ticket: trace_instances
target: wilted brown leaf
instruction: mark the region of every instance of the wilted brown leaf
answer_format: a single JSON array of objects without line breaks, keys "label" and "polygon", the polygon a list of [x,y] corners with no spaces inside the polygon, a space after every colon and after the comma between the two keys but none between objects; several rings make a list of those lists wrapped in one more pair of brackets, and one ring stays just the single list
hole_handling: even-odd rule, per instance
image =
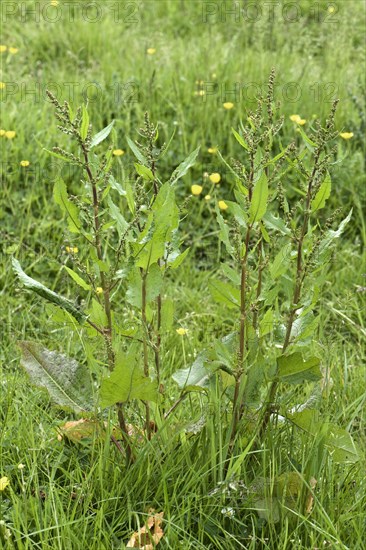
[{"label": "wilted brown leaf", "polygon": [[98,438],[102,438],[105,434],[105,429],[103,425],[97,421],[89,419],[83,419],[83,418],[76,421],[71,421],[67,422],[63,425],[58,427],[58,440],[61,441],[65,438],[75,443],[79,443],[88,440]]},{"label": "wilted brown leaf", "polygon": [[128,548],[136,548],[140,550],[153,550],[160,541],[164,534],[164,533],[161,527],[163,515],[163,512],[156,514],[154,510],[150,509],[149,512],[149,516],[145,525],[132,535],[126,546]]}]

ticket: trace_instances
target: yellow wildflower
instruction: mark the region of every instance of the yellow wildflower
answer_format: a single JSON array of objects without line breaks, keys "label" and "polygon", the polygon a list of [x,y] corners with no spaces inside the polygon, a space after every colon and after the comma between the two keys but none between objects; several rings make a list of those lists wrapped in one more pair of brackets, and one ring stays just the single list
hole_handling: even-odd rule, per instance
[{"label": "yellow wildflower", "polygon": [[178,335],[183,336],[187,334],[188,330],[184,328],[179,328],[177,329],[176,330],[177,334],[180,334]]},{"label": "yellow wildflower", "polygon": [[208,153],[212,154],[216,154],[217,152],[217,148],[215,147],[210,147],[207,149]]},{"label": "yellow wildflower", "polygon": [[192,194],[197,196],[201,194],[203,189],[203,187],[199,185],[195,184],[191,186],[191,192]]},{"label": "yellow wildflower", "polygon": [[221,177],[219,173],[213,173],[209,175],[209,178],[212,183],[217,184],[221,181]]},{"label": "yellow wildflower", "polygon": [[7,50],[7,46],[5,45],[0,45],[0,53],[2,53],[6,51]]},{"label": "yellow wildflower", "polygon": [[220,200],[218,203],[218,205],[221,210],[225,210],[228,209],[228,205],[224,202],[226,201]]},{"label": "yellow wildflower", "polygon": [[9,53],[14,54],[16,54],[19,50],[18,48],[14,47],[9,47]]},{"label": "yellow wildflower", "polygon": [[16,132],[14,131],[6,131],[4,135],[5,135],[5,137],[9,139],[13,139],[16,135]]},{"label": "yellow wildflower", "polygon": [[206,201],[210,200],[211,199],[211,195],[208,194],[204,197]]},{"label": "yellow wildflower", "polygon": [[96,289],[96,293],[98,294],[102,294],[103,292],[103,288],[101,287],[97,287]]},{"label": "yellow wildflower", "polygon": [[72,254],[77,254],[78,252],[78,247],[74,247],[66,246],[65,249],[67,253]]},{"label": "yellow wildflower", "polygon": [[0,129],[0,134],[1,138],[3,136],[5,136],[6,132],[4,129]]},{"label": "yellow wildflower", "polygon": [[121,149],[117,149],[113,150],[113,155],[117,156],[121,156],[124,155],[125,151]]},{"label": "yellow wildflower", "polygon": [[156,53],[156,49],[155,48],[151,48],[151,47],[147,49],[146,52],[149,55],[154,55]]},{"label": "yellow wildflower", "polygon": [[21,166],[24,167],[28,167],[30,164],[31,163],[27,160],[22,160],[20,163]]},{"label": "yellow wildflower", "polygon": [[4,89],[6,86],[7,85],[3,82],[0,82],[0,89]]},{"label": "yellow wildflower", "polygon": [[206,90],[201,89],[199,90],[194,92],[194,95],[199,96],[204,96],[206,92],[204,91]]},{"label": "yellow wildflower", "polygon": [[335,12],[335,7],[333,6],[329,6],[328,9],[328,13],[332,14],[333,13]]},{"label": "yellow wildflower", "polygon": [[298,123],[301,119],[300,115],[296,114],[292,114],[294,115],[290,115],[290,117],[289,117],[291,121]]},{"label": "yellow wildflower", "polygon": [[9,484],[10,484],[10,479],[9,481],[8,477],[5,476],[0,479],[0,491],[4,491]]},{"label": "yellow wildflower", "polygon": [[352,139],[351,138],[355,135],[351,132],[344,132],[339,134],[341,138],[342,138],[346,140]]},{"label": "yellow wildflower", "polygon": [[230,102],[227,102],[223,103],[223,105],[224,109],[229,110],[233,108],[234,107],[234,103]]},{"label": "yellow wildflower", "polygon": [[50,5],[54,7],[57,7],[59,3],[59,1],[57,0],[51,0]]},{"label": "yellow wildflower", "polygon": [[18,465],[18,469],[21,470],[25,468],[25,465],[23,463],[19,463]]},{"label": "yellow wildflower", "polygon": [[212,73],[211,77],[214,79],[217,77],[216,73]]}]

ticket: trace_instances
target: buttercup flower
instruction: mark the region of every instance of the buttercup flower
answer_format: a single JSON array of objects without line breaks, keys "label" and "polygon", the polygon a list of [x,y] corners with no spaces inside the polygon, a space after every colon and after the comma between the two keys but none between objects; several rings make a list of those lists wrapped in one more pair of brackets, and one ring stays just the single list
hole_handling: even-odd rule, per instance
[{"label": "buttercup flower", "polygon": [[234,103],[230,102],[227,102],[223,103],[223,105],[224,109],[229,110],[233,108],[234,107]]},{"label": "buttercup flower", "polygon": [[209,178],[212,183],[217,184],[221,181],[221,177],[219,173],[213,173],[209,175]]},{"label": "buttercup flower", "polygon": [[290,120],[297,123],[301,119],[300,115],[296,114],[290,115]]},{"label": "buttercup flower", "polygon": [[222,210],[226,210],[228,209],[228,205],[224,202],[226,201],[220,200],[218,203],[219,208]]},{"label": "buttercup flower", "polygon": [[333,6],[329,6],[328,9],[328,13],[332,14],[333,13],[335,12],[335,7]]},{"label": "buttercup flower", "polygon": [[4,89],[6,86],[7,85],[3,82],[0,82],[0,89]]},{"label": "buttercup flower", "polygon": [[21,470],[25,468],[25,465],[23,463],[19,463],[18,465],[18,469]]},{"label": "buttercup flower", "polygon": [[31,163],[27,160],[22,160],[20,163],[21,166],[24,167],[28,167],[30,164]]},{"label": "buttercup flower", "polygon": [[77,254],[78,252],[78,247],[74,247],[66,246],[65,249],[67,253],[73,254]]},{"label": "buttercup flower", "polygon": [[7,50],[7,46],[5,45],[0,45],[0,53],[2,53],[6,51]]},{"label": "buttercup flower", "polygon": [[208,194],[204,197],[206,201],[210,200],[211,199],[211,195]]},{"label": "buttercup flower", "polygon": [[3,136],[5,136],[6,132],[4,129],[0,129],[0,134],[1,138]]},{"label": "buttercup flower", "polygon": [[9,52],[12,54],[16,54],[19,50],[18,48],[14,47],[9,47]]},{"label": "buttercup flower", "polygon": [[203,187],[199,185],[195,184],[191,186],[191,192],[192,194],[197,196],[201,194],[203,189]]},{"label": "buttercup flower", "polygon": [[208,153],[212,154],[216,154],[217,152],[217,148],[215,147],[210,147],[207,149]]},{"label": "buttercup flower", "polygon": [[103,292],[103,288],[101,287],[97,287],[96,289],[96,293],[98,294],[102,294]]},{"label": "buttercup flower", "polygon": [[351,132],[344,132],[339,134],[341,138],[342,138],[346,140],[352,139],[351,138],[355,135]]},{"label": "buttercup flower", "polygon": [[147,54],[150,55],[154,55],[156,53],[156,49],[154,48],[148,48],[146,51]]},{"label": "buttercup flower", "polygon": [[4,135],[5,135],[5,137],[9,139],[13,139],[16,135],[16,132],[14,131],[6,131]]},{"label": "buttercup flower", "polygon": [[121,156],[124,155],[125,151],[121,149],[117,149],[113,150],[113,155],[117,156]]},{"label": "buttercup flower", "polygon": [[5,476],[1,478],[0,479],[0,491],[4,491],[9,484],[10,484],[10,480]]},{"label": "buttercup flower", "polygon": [[181,336],[183,336],[187,334],[188,330],[184,328],[180,328],[176,329],[176,332]]}]

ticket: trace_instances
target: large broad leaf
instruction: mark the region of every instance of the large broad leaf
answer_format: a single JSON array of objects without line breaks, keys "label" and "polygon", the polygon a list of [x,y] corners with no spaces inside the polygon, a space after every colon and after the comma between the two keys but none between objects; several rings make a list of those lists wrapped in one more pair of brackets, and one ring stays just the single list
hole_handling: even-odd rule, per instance
[{"label": "large broad leaf", "polygon": [[82,112],[82,117],[80,129],[80,134],[83,140],[85,140],[87,136],[89,128],[89,116],[86,105],[83,105]]},{"label": "large broad leaf", "polygon": [[345,228],[349,222],[352,216],[352,208],[347,216],[340,224],[337,230],[328,230],[320,243],[319,248],[319,261],[323,260],[324,256],[324,253],[331,253],[331,248],[330,248],[333,243],[333,241],[341,236]]},{"label": "large broad leaf", "polygon": [[232,132],[238,142],[245,150],[249,150],[249,148],[243,137],[237,132],[236,132],[234,128],[232,128]]},{"label": "large broad leaf", "polygon": [[138,146],[128,137],[126,138],[129,146],[133,152],[136,157],[142,165],[146,165],[147,164],[147,160],[146,158],[140,150]]},{"label": "large broad leaf", "polygon": [[52,400],[58,405],[70,408],[76,412],[93,410],[93,389],[89,370],[84,366],[80,365],[77,361],[57,352],[48,350],[36,342],[23,341],[18,343],[22,352],[21,365],[25,368],[34,384],[41,387],[46,388]]},{"label": "large broad leaf", "polygon": [[199,153],[200,147],[199,147],[193,151],[174,171],[171,177],[170,182],[171,185],[175,184],[178,180],[186,174],[191,166],[193,166]]},{"label": "large broad leaf", "polygon": [[314,436],[321,433],[324,438],[324,443],[334,461],[341,463],[347,462],[352,463],[357,462],[360,458],[357,448],[350,434],[345,430],[333,424],[322,421],[317,410],[307,409],[287,416],[287,418],[298,427]]},{"label": "large broad leaf", "polygon": [[204,354],[200,354],[190,367],[176,371],[172,377],[182,391],[205,391],[208,386],[210,377],[214,374],[203,365],[206,358]]},{"label": "large broad leaf", "polygon": [[137,358],[137,350],[131,349],[128,354],[120,353],[117,355],[115,367],[111,375],[103,380],[100,392],[101,406],[104,408],[119,402],[126,402],[133,399],[138,399],[157,402],[158,398],[158,386],[157,381],[145,376],[138,364]]},{"label": "large broad leaf", "polygon": [[122,237],[126,232],[129,227],[129,223],[126,221],[119,208],[115,205],[110,197],[108,197],[108,203],[110,216],[116,221],[116,225],[119,236]]},{"label": "large broad leaf", "polygon": [[169,183],[165,183],[160,189],[156,197],[150,217],[143,232],[139,236],[139,244],[134,246],[136,253],[136,266],[146,269],[154,263],[164,256],[166,244],[172,240],[173,231],[178,228],[179,220],[179,211],[175,201],[175,192],[173,187]]},{"label": "large broad leaf", "polygon": [[69,313],[82,325],[87,319],[87,315],[76,307],[71,301],[49,289],[42,284],[28,276],[22,269],[19,262],[13,257],[12,262],[14,271],[26,288],[27,288],[38,294],[50,302],[60,307]]},{"label": "large broad leaf", "polygon": [[324,207],[326,201],[329,197],[331,192],[331,178],[329,173],[327,172],[326,176],[324,180],[320,186],[311,204],[311,212],[315,213],[314,212]]},{"label": "large broad leaf", "polygon": [[85,290],[91,290],[91,285],[87,283],[81,278],[75,271],[70,268],[66,266],[64,266],[64,268],[70,276],[79,286]]},{"label": "large broad leaf", "polygon": [[261,220],[265,213],[267,208],[268,192],[268,182],[267,177],[264,170],[256,183],[254,188],[249,210],[249,218],[250,224]]},{"label": "large broad leaf", "polygon": [[277,361],[278,369],[278,375],[283,382],[298,384],[306,380],[311,381],[315,381],[321,378],[321,375],[319,367],[320,361],[317,357],[313,357],[305,361],[304,361],[301,352],[296,352],[290,355],[285,355],[278,357]]},{"label": "large broad leaf", "polygon": [[218,223],[220,227],[219,237],[220,239],[224,244],[229,254],[233,256],[234,258],[235,251],[235,247],[231,244],[229,234],[229,227],[222,216],[218,208],[216,206],[215,210]]},{"label": "large broad leaf", "polygon": [[55,202],[59,205],[63,213],[67,213],[67,219],[70,232],[76,233],[80,233],[81,223],[79,219],[79,215],[78,210],[76,206],[73,202],[69,200],[67,192],[67,188],[65,182],[60,178],[58,178],[54,186],[53,194]]},{"label": "large broad leaf", "polygon": [[211,280],[209,283],[209,287],[211,294],[215,301],[219,303],[223,303],[230,308],[236,308],[240,307],[240,293],[239,289],[233,286],[232,284],[218,280]]},{"label": "large broad leaf", "polygon": [[[141,309],[142,305],[142,278],[139,268],[133,268],[129,276],[126,296],[126,300],[132,305]],[[161,290],[162,284],[163,283],[161,269],[155,262],[149,269],[146,279],[146,303],[148,304],[158,296]]]},{"label": "large broad leaf", "polygon": [[92,148],[96,146],[106,139],[109,135],[112,129],[114,124],[114,119],[108,126],[103,129],[93,137],[91,141],[90,148]]}]

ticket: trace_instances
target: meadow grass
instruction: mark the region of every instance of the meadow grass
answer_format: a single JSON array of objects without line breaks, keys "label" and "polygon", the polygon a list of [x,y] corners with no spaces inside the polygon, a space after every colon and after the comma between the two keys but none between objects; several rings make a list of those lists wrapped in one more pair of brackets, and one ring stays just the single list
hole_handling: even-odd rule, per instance
[{"label": "meadow grass", "polygon": [[[149,507],[164,512],[162,549],[270,549],[363,548],[366,534],[365,425],[365,375],[364,354],[366,335],[364,289],[366,282],[364,247],[366,239],[363,133],[365,129],[364,92],[364,4],[358,0],[335,2],[336,14],[328,12],[329,2],[298,1],[298,19],[289,23],[281,11],[270,18],[263,3],[263,15],[254,21],[250,17],[204,18],[208,2],[173,0],[136,2],[136,22],[125,23],[126,10],[114,18],[110,2],[99,2],[104,17],[94,24],[79,13],[84,2],[75,2],[74,22],[65,10],[60,20],[52,24],[43,17],[36,23],[29,14],[23,22],[18,13],[3,19],[0,43],[20,48],[17,54],[2,53],[1,79],[6,85],[2,92],[2,129],[17,131],[14,139],[1,138],[2,163],[1,186],[1,323],[2,329],[1,450],[0,475],[10,478],[10,486],[0,494],[1,517],[0,547],[12,549],[106,550],[123,548],[131,533],[144,523]],[[54,309],[19,288],[10,267],[12,254],[18,257],[31,275],[72,298],[72,287],[59,268],[67,238],[60,212],[51,199],[55,166],[45,151],[60,141],[50,104],[46,101],[44,89],[53,87],[75,107],[81,103],[88,84],[98,82],[97,96],[89,100],[90,117],[97,131],[115,118],[119,147],[127,152],[118,162],[121,178],[133,161],[125,137],[135,138],[146,109],[159,124],[159,133],[167,141],[175,129],[174,141],[161,167],[166,174],[200,144],[200,161],[179,184],[178,195],[183,203],[192,183],[201,183],[204,172],[220,172],[224,176],[217,198],[231,198],[232,186],[219,158],[206,150],[217,145],[225,158],[242,154],[230,131],[254,104],[252,83],[264,88],[271,68],[276,68],[276,94],[285,115],[284,144],[297,137],[289,115],[298,113],[309,121],[324,119],[334,98],[341,98],[336,118],[338,131],[353,131],[353,139],[338,142],[338,157],[344,161],[332,167],[333,188],[328,211],[341,207],[344,215],[353,207],[353,219],[339,243],[322,298],[318,334],[323,353],[323,367],[329,370],[332,382],[319,405],[323,413],[351,432],[358,446],[361,460],[354,464],[336,464],[325,450],[322,440],[291,432],[270,430],[264,447],[248,456],[245,436],[226,472],[223,444],[227,436],[220,396],[208,405],[205,396],[192,396],[166,427],[144,446],[128,472],[118,451],[108,440],[79,446],[57,441],[57,427],[74,416],[52,406],[46,394],[31,385],[19,365],[18,339],[34,340],[79,358],[84,355],[83,335],[58,323]],[[233,324],[230,310],[215,306],[207,287],[211,276],[217,272],[223,253],[218,244],[218,231],[211,204],[193,204],[182,229],[191,251],[169,290],[176,306],[174,326],[189,326],[189,335],[184,340],[186,361],[191,361],[212,338],[226,334]],[[263,520],[239,493],[221,490],[231,477],[250,487],[253,477],[271,479],[294,464],[317,479],[313,511],[308,517],[290,511],[277,522]],[[167,374],[184,366],[183,341],[173,330],[162,352]],[[78,171],[63,171],[64,179],[74,194],[81,188]],[[219,92],[199,96],[199,82],[217,84]],[[310,395],[308,386],[294,393],[294,404]],[[205,427],[196,432],[189,425],[206,417]],[[30,160],[30,170],[19,169],[20,160]],[[235,103],[232,111],[222,108],[225,100]],[[75,95],[68,95],[69,83],[74,83]],[[147,47],[157,49],[153,55],[146,54]],[[235,516],[222,511],[233,507]],[[23,4],[29,9],[36,3],[29,1]],[[210,191],[206,178],[203,190]]]}]

